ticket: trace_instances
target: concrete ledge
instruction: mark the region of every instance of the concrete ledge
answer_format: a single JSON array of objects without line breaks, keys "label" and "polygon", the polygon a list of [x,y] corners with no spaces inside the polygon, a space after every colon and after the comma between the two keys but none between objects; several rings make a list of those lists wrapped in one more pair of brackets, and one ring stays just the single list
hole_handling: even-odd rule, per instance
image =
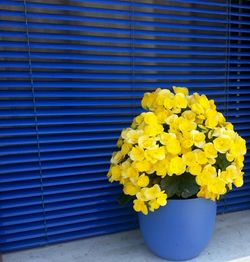
[{"label": "concrete ledge", "polygon": [[249,262],[250,260],[250,256],[246,256],[248,257],[236,259],[234,260],[230,260],[230,262]]},{"label": "concrete ledge", "polygon": [[[109,235],[74,241],[68,243],[60,244],[29,250],[11,253],[3,255],[3,262],[101,262],[156,262],[165,261],[155,256],[144,246],[143,241],[138,230],[135,230],[126,232]],[[216,227],[213,238],[205,251],[197,258],[189,261],[196,262],[250,262],[250,210],[222,215],[217,217]]]}]

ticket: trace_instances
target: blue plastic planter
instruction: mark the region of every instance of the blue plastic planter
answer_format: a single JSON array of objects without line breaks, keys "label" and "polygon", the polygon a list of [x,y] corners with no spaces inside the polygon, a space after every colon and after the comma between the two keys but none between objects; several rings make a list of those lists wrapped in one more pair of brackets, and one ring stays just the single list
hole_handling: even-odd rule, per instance
[{"label": "blue plastic planter", "polygon": [[200,198],[194,198],[196,199],[178,200],[169,200],[166,206],[160,208],[154,212],[151,212],[147,215],[139,214],[140,229],[145,243],[152,252],[165,259],[178,261],[191,259],[199,255],[201,252],[207,245],[211,237],[214,227],[216,215],[216,202]]}]

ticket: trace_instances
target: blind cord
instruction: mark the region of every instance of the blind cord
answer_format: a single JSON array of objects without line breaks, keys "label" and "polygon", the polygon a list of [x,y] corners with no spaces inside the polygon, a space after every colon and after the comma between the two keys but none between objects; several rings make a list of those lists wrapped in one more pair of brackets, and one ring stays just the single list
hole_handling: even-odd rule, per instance
[{"label": "blind cord", "polygon": [[29,33],[28,18],[27,14],[28,14],[27,8],[27,4],[26,0],[23,1],[24,6],[25,22],[26,28],[26,32],[28,51],[27,49],[28,53],[29,73],[31,86],[32,96],[33,108],[35,124],[36,138],[37,145],[38,151],[37,150],[38,156],[39,172],[40,180],[41,196],[43,212],[43,221],[45,233],[45,237],[48,242],[48,231],[46,219],[45,206],[44,196],[43,177],[42,173],[41,154],[40,141],[38,125],[38,118],[37,114],[36,101],[34,84],[32,67],[31,54],[31,50]]}]

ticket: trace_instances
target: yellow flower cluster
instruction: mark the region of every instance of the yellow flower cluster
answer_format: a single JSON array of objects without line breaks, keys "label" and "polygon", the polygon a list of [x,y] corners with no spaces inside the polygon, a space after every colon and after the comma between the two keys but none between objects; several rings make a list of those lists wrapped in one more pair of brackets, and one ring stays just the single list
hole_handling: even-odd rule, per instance
[{"label": "yellow flower cluster", "polygon": [[167,89],[157,89],[151,93],[145,93],[142,102],[142,107],[150,112],[144,112],[134,118],[131,127],[124,129],[117,143],[119,150],[112,155],[110,168],[108,175],[110,182],[117,181],[123,185],[123,193],[134,197],[134,210],[146,214],[162,206],[166,205],[167,195],[160,185],[161,180],[166,176],[180,176],[186,173],[193,175],[199,188],[197,196],[215,200],[232,189],[233,185],[240,187],[243,183],[243,163],[246,150],[246,142],[233,129],[233,125],[226,121],[222,113],[217,111],[213,100],[208,100],[207,96],[196,93],[189,95],[187,88],[173,87],[174,94]]}]

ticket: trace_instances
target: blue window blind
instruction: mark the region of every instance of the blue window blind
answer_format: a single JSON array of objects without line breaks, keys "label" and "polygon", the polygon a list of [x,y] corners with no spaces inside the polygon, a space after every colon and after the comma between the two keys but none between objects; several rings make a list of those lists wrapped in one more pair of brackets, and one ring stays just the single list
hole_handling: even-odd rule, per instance
[{"label": "blue window blind", "polygon": [[[249,111],[250,107],[249,70],[249,46],[250,35],[249,25],[250,7],[249,2],[241,0],[234,1],[162,0],[81,0],[19,0],[1,0],[0,29],[1,76],[0,119],[0,251],[4,252],[80,238],[137,228],[136,216],[130,207],[119,207],[116,200],[121,188],[116,184],[109,184],[106,178],[111,154],[115,149],[115,145],[121,129],[128,126],[133,116],[141,112],[140,100],[144,92],[152,90],[158,87],[167,88],[175,84],[190,87],[192,91],[204,93],[215,99],[219,109],[234,123],[237,131],[249,141]],[[233,191],[219,202],[218,213],[246,209],[250,207],[249,157],[246,157],[246,174],[244,187]]]}]

